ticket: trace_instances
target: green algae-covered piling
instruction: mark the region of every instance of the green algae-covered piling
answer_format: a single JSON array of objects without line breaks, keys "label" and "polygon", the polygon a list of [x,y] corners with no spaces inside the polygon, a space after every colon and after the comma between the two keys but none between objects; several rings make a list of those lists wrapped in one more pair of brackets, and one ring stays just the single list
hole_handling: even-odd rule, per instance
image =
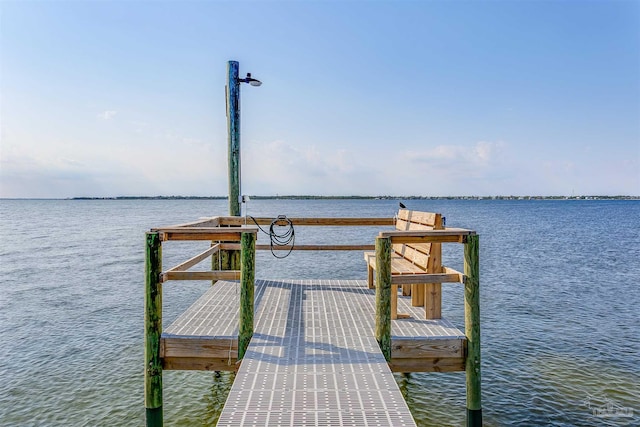
[{"label": "green algae-covered piling", "polygon": [[254,327],[254,290],[255,268],[255,244],[256,234],[244,232],[241,236],[241,282],[240,305],[239,324],[238,347],[238,360],[243,358],[250,341],[253,335]]},{"label": "green algae-covered piling", "polygon": [[145,394],[146,422],[148,427],[162,426],[163,422],[162,409],[162,367],[160,353],[160,344],[162,329],[162,285],[160,281],[162,265],[162,252],[160,235],[156,232],[146,233],[145,303],[145,314],[144,318],[145,334],[145,349],[144,353],[145,365],[144,375],[145,379]]},{"label": "green algae-covered piling", "polygon": [[480,318],[479,295],[479,235],[473,234],[468,236],[464,246],[464,273],[466,277],[465,282],[464,302],[465,322],[465,334],[467,338],[466,378],[467,400],[467,425],[471,427],[482,426],[481,387],[481,366],[480,343]]},{"label": "green algae-covered piling", "polygon": [[377,340],[384,355],[387,361],[391,361],[391,251],[392,247],[390,238],[377,237],[375,242],[376,254],[376,327],[375,331]]},{"label": "green algae-covered piling", "polygon": [[228,61],[227,69],[228,73],[226,92],[226,97],[228,136],[228,165],[229,187],[229,214],[232,216],[240,216],[240,124],[239,101],[239,81],[238,77],[239,69],[239,63],[236,61]]}]

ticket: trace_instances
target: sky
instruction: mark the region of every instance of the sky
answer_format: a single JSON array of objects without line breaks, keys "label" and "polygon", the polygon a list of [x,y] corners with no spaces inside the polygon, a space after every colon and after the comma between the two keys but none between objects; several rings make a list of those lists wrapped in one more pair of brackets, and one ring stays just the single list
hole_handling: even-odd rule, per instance
[{"label": "sky", "polygon": [[264,83],[259,87],[241,85],[242,194],[252,195],[487,196],[500,195],[640,195],[640,1],[258,1],[0,1],[0,198],[48,198],[176,195],[193,196],[226,196],[228,192],[225,93],[228,60],[239,60],[241,76],[249,72]]}]

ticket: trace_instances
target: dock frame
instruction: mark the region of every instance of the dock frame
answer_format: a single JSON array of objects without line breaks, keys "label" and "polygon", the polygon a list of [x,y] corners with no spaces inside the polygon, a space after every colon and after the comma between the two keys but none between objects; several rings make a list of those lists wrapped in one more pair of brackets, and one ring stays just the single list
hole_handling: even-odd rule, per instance
[{"label": "dock frame", "polygon": [[[255,281],[255,250],[267,249],[269,245],[256,245],[258,227],[244,225],[244,217],[213,217],[186,224],[151,229],[146,236],[145,305],[145,402],[147,426],[163,426],[162,400],[162,369],[235,370],[240,369],[255,377],[257,372],[251,373],[252,361],[265,352],[265,336],[261,329],[257,336],[255,329],[265,317],[258,300],[265,281]],[[316,245],[296,246],[293,250],[376,250],[377,265],[375,290],[362,291],[372,303],[368,323],[352,324],[364,341],[372,338],[377,345],[375,349],[365,344],[366,351],[354,349],[357,353],[377,360],[375,354],[380,354],[383,362],[385,372],[466,371],[467,426],[482,426],[479,289],[479,239],[475,231],[453,228],[440,230],[408,231],[382,231],[373,245]],[[391,245],[398,243],[435,243],[456,243],[464,245],[464,272],[460,273],[447,269],[447,274],[419,274],[411,280],[413,284],[455,282],[464,284],[465,331],[459,335],[415,336],[396,335],[395,331],[406,320],[391,320],[391,289],[398,279],[390,275]],[[211,280],[216,291],[230,285],[240,287],[239,298],[227,324],[227,332],[219,333],[210,331],[203,335],[171,333],[174,323],[163,334],[162,315],[162,283],[170,280]],[[211,241],[211,248],[172,268],[162,271],[162,242],[170,240]],[[293,225],[312,226],[388,226],[394,224],[394,218],[291,218]],[[334,356],[314,358],[303,352],[300,364],[315,373],[314,379],[336,359],[336,366],[342,362]],[[323,421],[325,415],[338,424],[351,421],[345,408],[336,409],[331,402],[334,414],[316,406],[308,425]],[[399,410],[386,408],[388,425],[395,425],[398,419],[391,416],[392,412],[404,420],[404,400]],[[225,267],[204,271],[189,271],[192,267],[211,257],[212,265]],[[339,343],[326,343],[334,352],[348,354],[346,340]],[[248,419],[225,415],[228,425],[243,425]],[[283,420],[282,425],[300,424],[301,418]],[[247,386],[237,377],[232,390]],[[257,218],[257,224],[270,224],[271,218]],[[185,312],[181,321],[186,324],[193,315]],[[258,418],[255,425],[267,425],[262,419]],[[233,407],[232,400],[228,400],[225,409]],[[254,318],[256,306],[260,317]],[[280,339],[286,340],[286,329]],[[352,283],[341,290],[357,285]],[[291,411],[295,406],[282,409]],[[433,320],[420,320],[425,324]],[[405,424],[414,425],[412,419]]]}]

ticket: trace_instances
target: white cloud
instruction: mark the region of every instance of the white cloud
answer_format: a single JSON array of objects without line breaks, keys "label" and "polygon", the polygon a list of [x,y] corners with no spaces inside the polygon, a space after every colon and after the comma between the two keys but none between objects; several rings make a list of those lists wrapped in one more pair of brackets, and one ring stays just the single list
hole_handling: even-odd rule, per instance
[{"label": "white cloud", "polygon": [[242,160],[242,192],[246,194],[297,194],[348,195],[352,194],[373,195],[427,195],[494,194],[498,192],[496,184],[511,183],[519,171],[506,158],[507,145],[502,142],[481,141],[469,146],[453,145],[441,145],[420,150],[393,151],[372,147],[358,151],[347,148],[329,149],[315,145],[303,146],[280,140],[268,142],[250,143],[243,147]]},{"label": "white cloud", "polygon": [[138,138],[126,141],[114,139],[113,143],[89,144],[80,139],[59,144],[40,145],[35,142],[26,142],[24,138],[20,144],[3,141],[0,159],[0,197],[58,197],[173,194],[194,195],[226,195],[226,158],[223,147],[213,148],[213,144],[196,139],[177,136],[173,139],[159,144],[155,138]]},{"label": "white cloud", "polygon": [[2,156],[0,156],[0,197],[66,197],[80,194],[85,195],[93,195],[101,192],[102,188],[96,177],[96,172],[85,166],[83,161],[77,160],[70,151],[63,148],[62,156],[52,149],[31,146],[27,144],[22,146],[7,144],[2,147]]},{"label": "white cloud", "polygon": [[[402,150],[396,146],[362,146],[319,143],[315,145],[277,140],[266,142],[247,141],[242,148],[242,190],[244,194],[395,195],[428,195],[569,194],[575,189],[576,193],[602,193],[637,194],[640,183],[637,159],[602,158],[598,163],[581,161],[577,158],[550,158],[535,152],[513,152],[514,148],[503,142],[482,141],[466,145],[442,144],[437,146]],[[177,131],[144,136],[131,131],[127,138],[109,134],[89,143],[83,138],[59,139],[56,143],[41,145],[39,138],[20,138],[20,142],[3,141],[0,158],[0,197],[52,197],[138,195],[227,195],[227,156],[225,139],[210,140],[201,133],[184,135]]]},{"label": "white cloud", "polygon": [[496,151],[502,148],[503,144],[501,143],[494,143],[481,141],[476,144],[474,151],[477,159],[483,162],[489,162],[494,154],[495,155]]},{"label": "white cloud", "polygon": [[[336,195],[369,194],[368,189],[378,181],[373,169],[375,165],[365,156],[345,148],[327,151],[314,145],[306,146],[297,145],[280,140],[250,143],[243,149],[242,158],[243,192],[250,194],[309,194]],[[370,194],[377,194],[373,190]]]},{"label": "white cloud", "polygon": [[115,110],[106,110],[101,113],[98,114],[97,117],[102,119],[105,120],[111,120],[117,113],[117,111]]},{"label": "white cloud", "polygon": [[494,142],[480,141],[472,146],[448,145],[441,145],[431,148],[423,150],[411,150],[405,151],[402,155],[405,161],[413,163],[428,163],[436,167],[456,164],[460,166],[468,166],[472,165],[479,166],[486,165],[497,159],[506,146],[503,142]]},{"label": "white cloud", "polygon": [[507,144],[503,142],[480,141],[474,144],[466,145],[443,144],[422,149],[408,149],[400,152],[393,158],[380,159],[386,164],[386,169],[393,172],[388,176],[394,186],[392,190],[393,194],[418,195],[454,195],[495,194],[500,185],[503,189],[517,172],[512,164],[507,160],[508,150]]}]

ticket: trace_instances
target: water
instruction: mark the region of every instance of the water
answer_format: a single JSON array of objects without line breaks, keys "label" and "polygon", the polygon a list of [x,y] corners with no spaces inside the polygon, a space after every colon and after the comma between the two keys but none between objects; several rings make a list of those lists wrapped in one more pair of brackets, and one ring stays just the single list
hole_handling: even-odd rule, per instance
[{"label": "water", "polygon": [[[449,225],[477,229],[481,239],[481,290],[483,381],[483,412],[486,425],[640,425],[640,290],[640,202],[632,201],[409,201],[412,209],[443,212]],[[144,424],[143,383],[143,302],[144,232],[151,227],[179,223],[227,212],[226,201],[38,201],[0,200],[0,426],[127,426]],[[167,425],[213,425],[233,379],[231,374],[168,371],[164,373],[165,421]],[[419,425],[465,425],[465,373],[396,375],[397,380]],[[323,253],[294,252],[288,259],[277,261],[266,251],[257,254],[257,276],[261,278],[366,278],[366,268],[360,252]],[[397,201],[373,200],[309,201],[251,200],[248,214],[259,216],[392,216],[397,208]],[[164,318],[167,325],[209,286],[203,282],[171,282],[164,285]],[[318,243],[340,238],[345,243],[372,243],[378,227],[352,229],[298,228],[297,243]],[[443,314],[461,327],[463,323],[462,293],[460,285],[444,285]],[[170,241],[165,247],[165,267],[172,266],[195,254],[201,246]],[[595,417],[592,410],[609,402],[634,411],[634,417]],[[444,249],[445,264],[461,269],[461,247]]]}]

